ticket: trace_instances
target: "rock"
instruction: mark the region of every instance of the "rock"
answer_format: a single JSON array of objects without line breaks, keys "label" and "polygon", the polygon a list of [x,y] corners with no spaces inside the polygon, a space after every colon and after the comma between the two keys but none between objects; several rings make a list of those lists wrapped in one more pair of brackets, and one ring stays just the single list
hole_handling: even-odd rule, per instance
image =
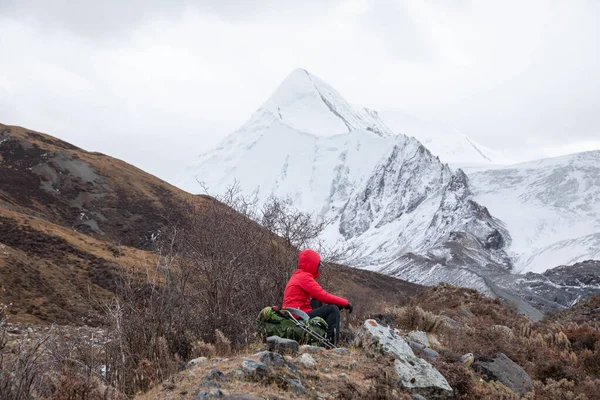
[{"label": "rock", "polygon": [[465,307],[461,307],[460,310],[461,314],[462,314],[467,317],[471,318],[474,317],[474,314],[469,310]]},{"label": "rock", "polygon": [[219,398],[223,398],[224,396],[223,392],[219,389],[216,388],[209,391],[200,391],[194,398],[194,400],[211,399]]},{"label": "rock", "polygon": [[460,328],[464,326],[463,324],[445,315],[440,315],[439,317],[442,322],[447,326],[451,328]]},{"label": "rock", "polygon": [[281,354],[269,351],[262,351],[253,355],[258,357],[260,361],[266,365],[270,366],[281,367],[287,365],[287,362]]},{"label": "rock", "polygon": [[228,375],[229,376],[236,378],[240,378],[244,376],[244,371],[237,369],[236,369],[229,372]]},{"label": "rock", "polygon": [[407,342],[388,327],[380,325],[374,320],[370,319],[365,321],[357,335],[356,344],[366,349],[366,351],[393,355],[396,359],[394,363],[394,369],[399,379],[399,384],[411,392],[428,396],[431,395],[440,398],[450,398],[454,392],[444,377],[430,364],[426,361],[416,356]]},{"label": "rock", "polygon": [[295,364],[285,359],[281,354],[273,352],[267,351],[263,351],[255,354],[254,356],[259,358],[260,362],[261,362],[268,366],[273,367],[285,367],[294,374],[298,373],[299,369]]},{"label": "rock", "polygon": [[509,338],[513,336],[514,335],[512,329],[506,326],[502,325],[492,325],[491,328],[494,331],[499,332],[503,334],[507,337]]},{"label": "rock", "polygon": [[199,357],[188,362],[187,364],[187,368],[190,368],[195,366],[198,365],[206,363],[208,361],[207,357]]},{"label": "rock", "polygon": [[212,381],[208,381],[203,383],[198,387],[203,388],[221,388],[221,384]]},{"label": "rock", "polygon": [[419,343],[411,341],[407,342],[413,351],[420,357],[425,358],[431,361],[435,360],[439,357],[439,353],[436,351]]},{"label": "rock", "polygon": [[430,345],[430,347],[434,349],[438,349],[438,350],[442,348],[442,346],[441,344],[435,335],[431,333],[428,333],[427,335]]},{"label": "rock", "polygon": [[471,366],[474,360],[474,356],[472,353],[468,353],[460,357],[461,362],[463,362],[467,367]]},{"label": "rock", "polygon": [[262,400],[262,398],[256,397],[252,395],[246,394],[231,394],[224,397],[224,400]]},{"label": "rock", "polygon": [[350,350],[346,348],[342,347],[339,347],[334,349],[333,348],[332,352],[339,355],[348,355],[350,354]]},{"label": "rock", "polygon": [[242,365],[242,369],[245,373],[253,378],[258,380],[263,379],[270,375],[272,372],[271,368],[261,362],[249,359],[244,359]]},{"label": "rock", "polygon": [[268,350],[280,353],[290,353],[294,354],[299,352],[299,345],[297,341],[289,339],[282,338],[277,336],[271,336],[267,338],[267,342]]},{"label": "rock", "polygon": [[287,390],[291,390],[293,392],[297,394],[304,394],[306,391],[301,381],[297,379],[288,379],[284,382],[286,382]]},{"label": "rock", "polygon": [[344,342],[345,343],[352,343],[355,339],[355,334],[351,329],[344,327],[340,330],[340,341]]},{"label": "rock", "polygon": [[205,374],[202,378],[205,380],[221,380],[226,376],[220,370],[216,369],[212,369],[209,373]]},{"label": "rock", "polygon": [[307,368],[312,368],[312,367],[316,366],[317,362],[316,361],[310,354],[306,353],[298,357],[296,360],[297,363]]},{"label": "rock", "polygon": [[493,356],[488,360],[482,361],[478,361],[474,363],[474,367],[477,371],[486,375],[489,380],[494,380],[503,384],[512,390],[523,395],[530,391],[533,386],[532,380],[522,367],[515,363],[503,353],[500,353]]},{"label": "rock", "polygon": [[412,400],[427,400],[426,398],[418,394],[412,394],[411,397]]},{"label": "rock", "polygon": [[299,349],[300,353],[321,353],[325,351],[326,350],[322,347],[309,345],[301,345]]},{"label": "rock", "polygon": [[407,338],[412,341],[420,344],[427,347],[431,347],[431,345],[428,338],[427,333],[426,333],[422,331],[412,331],[408,333]]}]

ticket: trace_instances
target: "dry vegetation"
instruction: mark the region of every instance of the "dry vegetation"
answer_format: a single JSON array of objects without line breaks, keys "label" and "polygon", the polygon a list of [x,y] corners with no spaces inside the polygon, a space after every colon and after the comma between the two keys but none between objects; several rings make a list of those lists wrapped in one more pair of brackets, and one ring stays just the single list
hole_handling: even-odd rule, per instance
[{"label": "dry vegetation", "polygon": [[443,285],[426,290],[413,298],[407,307],[389,309],[380,317],[403,329],[419,329],[435,333],[442,344],[441,358],[436,365],[463,399],[521,399],[502,385],[481,382],[474,378],[475,374],[460,361],[460,356],[472,352],[475,360],[486,359],[498,353],[503,353],[523,368],[534,381],[535,389],[526,399],[600,399],[600,298],[596,297],[569,310],[548,317],[543,321],[534,323],[505,306],[498,300],[488,298],[473,290]]},{"label": "dry vegetation", "polygon": [[[255,316],[263,306],[280,304],[285,283],[296,264],[297,247],[310,244],[324,224],[290,208],[286,202],[274,199],[261,210],[234,189],[218,200],[207,196],[190,196],[122,162],[100,154],[89,153],[46,135],[0,124],[0,138],[10,139],[0,149],[0,303],[7,304],[0,311],[0,398],[9,400],[34,399],[111,399],[131,397],[148,391],[146,398],[193,398],[198,390],[198,379],[208,366],[178,373],[189,359],[201,356],[228,357],[229,361],[210,361],[227,373],[239,367],[240,359],[260,348]],[[321,283],[326,289],[350,298],[356,312],[343,318],[343,343],[349,345],[357,328],[367,316],[404,330],[420,329],[433,334],[440,340],[440,357],[435,364],[455,389],[457,399],[519,399],[517,395],[499,383],[487,382],[459,359],[464,354],[472,352],[476,361],[502,352],[526,370],[536,385],[525,399],[596,399],[600,390],[600,301],[599,297],[535,324],[505,306],[474,291],[444,285],[428,289],[377,274],[332,264],[325,266]],[[341,399],[390,399],[405,396],[396,386],[388,358],[368,359],[359,349],[346,356],[327,354],[319,357],[318,368],[302,370],[311,397],[324,392]],[[222,384],[227,391],[289,398],[285,385],[232,378]],[[59,328],[35,327],[24,322],[70,324]],[[72,326],[86,324],[104,327],[100,330],[82,331]],[[280,236],[256,223],[261,222]]]}]

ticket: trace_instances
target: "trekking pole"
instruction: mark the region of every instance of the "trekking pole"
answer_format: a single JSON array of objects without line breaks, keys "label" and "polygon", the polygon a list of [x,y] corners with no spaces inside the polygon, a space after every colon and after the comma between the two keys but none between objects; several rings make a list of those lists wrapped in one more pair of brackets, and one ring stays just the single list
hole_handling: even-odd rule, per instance
[{"label": "trekking pole", "polygon": [[[316,339],[322,344],[326,347],[330,349],[338,348],[326,338],[322,336],[318,333],[312,330],[307,324],[310,318],[306,313],[298,309],[289,308],[284,309],[290,314],[292,322],[297,326],[309,334]],[[295,318],[294,318],[292,314],[298,315],[303,321],[302,323]]]}]

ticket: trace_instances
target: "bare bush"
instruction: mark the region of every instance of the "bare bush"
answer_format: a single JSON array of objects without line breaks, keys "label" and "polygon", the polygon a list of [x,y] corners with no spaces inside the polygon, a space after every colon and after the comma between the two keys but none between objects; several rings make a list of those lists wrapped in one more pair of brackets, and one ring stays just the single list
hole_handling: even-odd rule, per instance
[{"label": "bare bush", "polygon": [[8,320],[7,313],[9,306],[0,304],[0,399],[7,400],[27,400],[32,398],[41,385],[42,369],[40,358],[43,354],[42,347],[48,339],[47,336],[38,340],[22,340],[13,347],[9,349],[7,337],[7,324]]}]

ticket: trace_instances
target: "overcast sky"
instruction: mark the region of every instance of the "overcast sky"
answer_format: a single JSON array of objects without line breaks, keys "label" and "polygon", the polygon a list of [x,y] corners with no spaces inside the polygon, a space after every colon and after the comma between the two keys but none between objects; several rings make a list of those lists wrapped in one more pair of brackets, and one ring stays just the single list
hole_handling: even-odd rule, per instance
[{"label": "overcast sky", "polygon": [[0,121],[52,134],[82,147],[116,156],[174,182],[194,155],[206,151],[248,118],[294,68],[303,67],[337,88],[348,101],[378,110],[400,110],[420,117],[447,122],[487,147],[533,157],[600,148],[600,0],[521,0],[517,1],[475,0],[187,0],[78,1],[54,0],[0,0]]}]

